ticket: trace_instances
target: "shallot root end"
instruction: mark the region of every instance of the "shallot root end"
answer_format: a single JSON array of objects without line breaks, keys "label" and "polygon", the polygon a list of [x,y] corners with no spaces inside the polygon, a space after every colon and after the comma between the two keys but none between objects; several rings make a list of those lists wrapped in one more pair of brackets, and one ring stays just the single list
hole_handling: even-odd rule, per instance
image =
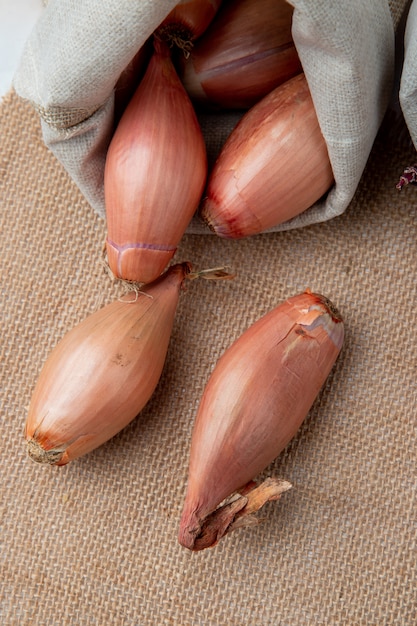
[{"label": "shallot root end", "polygon": [[34,439],[27,439],[27,449],[29,457],[34,461],[42,464],[57,465],[62,459],[65,453],[65,450],[56,449],[46,450]]}]

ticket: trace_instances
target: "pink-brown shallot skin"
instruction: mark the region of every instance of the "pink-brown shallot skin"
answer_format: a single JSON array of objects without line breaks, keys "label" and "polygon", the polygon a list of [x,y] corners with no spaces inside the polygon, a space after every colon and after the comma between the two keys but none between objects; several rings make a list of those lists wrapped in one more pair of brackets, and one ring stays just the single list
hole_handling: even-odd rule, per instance
[{"label": "pink-brown shallot skin", "polygon": [[193,47],[187,59],[183,59],[179,73],[188,93],[196,103],[216,109],[248,109],[279,85],[302,71],[301,63],[292,38],[292,21],[293,7],[285,0],[230,0],[224,4],[207,30]]},{"label": "pink-brown shallot skin", "polygon": [[156,279],[166,267],[174,255],[177,246],[200,202],[207,176],[207,159],[205,143],[194,109],[173,65],[168,45],[155,38],[153,53],[145,74],[123,114],[117,127],[109,147],[105,163],[104,185],[107,226],[106,247],[109,267],[117,278],[146,284]]},{"label": "pink-brown shallot skin", "polygon": [[241,238],[261,233],[298,215],[310,207],[328,191],[334,182],[334,178],[325,140],[322,134],[308,85],[304,74],[300,74],[273,90],[243,116],[226,141],[210,174],[200,216],[217,235],[228,238]]},{"label": "pink-brown shallot skin", "polygon": [[226,498],[252,480],[276,458],[294,436],[308,413],[335,362],[343,343],[344,325],[340,315],[329,301],[321,295],[306,291],[287,300],[258,320],[231,345],[218,361],[204,391],[193,428],[190,453],[188,485],[179,530],[179,543],[192,550],[200,531],[203,520]]},{"label": "pink-brown shallot skin", "polygon": [[25,434],[29,456],[37,462],[53,465],[64,465],[96,448],[120,431],[137,416],[153,394],[163,369],[182,283],[190,270],[188,262],[171,266],[164,274],[138,294],[132,292],[94,312],[66,334],[51,352],[42,369],[32,396],[25,427]]}]

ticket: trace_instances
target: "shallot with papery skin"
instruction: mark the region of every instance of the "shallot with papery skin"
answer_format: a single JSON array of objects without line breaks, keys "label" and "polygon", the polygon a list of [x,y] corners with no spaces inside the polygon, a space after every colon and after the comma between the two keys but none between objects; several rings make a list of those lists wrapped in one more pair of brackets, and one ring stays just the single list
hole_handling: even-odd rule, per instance
[{"label": "shallot with papery skin", "polygon": [[190,97],[197,103],[214,106],[221,109],[230,108],[249,108],[279,85],[302,71],[301,63],[292,38],[292,20],[293,8],[284,0],[232,0],[222,6],[209,28],[193,47],[187,61],[183,61],[179,73]]},{"label": "shallot with papery skin", "polygon": [[161,376],[168,348],[176,310],[183,281],[190,273],[191,267],[188,262],[171,266],[165,274],[139,292],[131,292],[90,315],[65,335],[50,354],[41,372],[32,396],[25,428],[29,455],[37,462],[55,465],[63,465],[103,444],[130,423],[150,399]]},{"label": "shallot with papery skin", "polygon": [[[265,502],[278,497],[291,486],[280,481],[266,485],[261,502],[254,506],[250,499],[252,488],[251,481],[273,461],[296,434],[327,378],[340,352],[344,336],[344,325],[339,313],[329,301],[321,295],[307,291],[289,299],[258,320],[232,344],[218,361],[203,393],[192,433],[187,490],[179,530],[179,543],[190,550],[200,550],[214,545],[224,534],[245,524],[245,514],[253,523],[253,512]],[[219,507],[224,500],[243,488],[239,496]],[[260,499],[254,496],[255,503]]]},{"label": "shallot with papery skin", "polygon": [[200,202],[207,177],[207,159],[205,143],[194,109],[173,65],[168,47],[164,42],[154,39],[154,52],[144,76],[121,118],[109,147],[105,164],[104,185],[107,225],[106,249],[109,266],[115,277],[140,283],[148,283],[156,279],[166,267],[174,255],[177,246]]},{"label": "shallot with papery skin", "polygon": [[300,74],[276,88],[247,112],[232,131],[222,148],[209,177],[205,196],[201,209],[201,217],[217,235],[229,238],[240,238],[261,233],[298,215],[310,207],[330,189],[334,179],[326,143],[321,130],[305,76]]}]

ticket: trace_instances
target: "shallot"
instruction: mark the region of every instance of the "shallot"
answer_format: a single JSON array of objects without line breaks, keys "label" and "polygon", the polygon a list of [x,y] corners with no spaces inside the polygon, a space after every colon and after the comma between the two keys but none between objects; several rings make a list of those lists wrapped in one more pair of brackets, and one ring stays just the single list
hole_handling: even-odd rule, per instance
[{"label": "shallot", "polygon": [[296,434],[327,378],[340,352],[344,336],[344,324],[339,313],[327,298],[308,290],[285,301],[258,320],[237,339],[219,359],[209,379],[201,399],[192,433],[187,491],[180,523],[179,543],[190,550],[200,550],[213,545],[226,533],[245,524],[245,516],[251,524],[254,520],[253,512],[268,500],[277,498],[290,487],[289,482],[270,478],[259,494],[259,487],[253,488],[253,479],[273,461]]},{"label": "shallot", "polygon": [[167,44],[154,38],[154,51],[146,72],[120,120],[108,150],[105,167],[104,184],[107,226],[106,248],[109,266],[115,277],[140,283],[148,283],[156,279],[164,270],[173,256],[179,242],[198,206],[204,189],[207,175],[207,159],[205,143],[194,109],[173,65]]},{"label": "shallot", "polygon": [[302,71],[302,66],[292,36],[292,21],[293,7],[285,0],[232,0],[222,6],[210,26],[193,47],[186,61],[182,61],[179,72],[183,82],[191,98],[197,103],[221,109],[246,109],[252,106],[276,87]]},{"label": "shallot", "polygon": [[222,237],[239,238],[261,233],[298,215],[310,207],[329,190],[334,181],[333,173],[325,140],[321,130],[305,76],[303,72],[276,88],[250,109],[240,120],[225,142],[210,174],[201,211],[202,218],[215,233]]},{"label": "shallot", "polygon": [[190,264],[182,263],[170,267],[163,276],[137,293],[133,291],[93,313],[68,332],[57,344],[43,366],[32,396],[25,427],[25,436],[30,457],[37,462],[60,466],[93,450],[114,436],[134,419],[150,399],[160,378],[166,357],[181,287],[191,268]]}]

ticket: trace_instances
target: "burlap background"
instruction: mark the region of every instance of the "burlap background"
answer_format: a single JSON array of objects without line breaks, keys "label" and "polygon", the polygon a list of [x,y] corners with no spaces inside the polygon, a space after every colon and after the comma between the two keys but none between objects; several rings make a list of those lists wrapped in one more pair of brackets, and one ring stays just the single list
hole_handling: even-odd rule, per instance
[{"label": "burlap background", "polygon": [[[380,134],[353,202],[344,215],[329,222],[290,232],[267,234],[238,242],[218,240],[215,236],[186,235],[175,259],[192,261],[197,269],[225,263],[238,273],[233,283],[193,282],[181,299],[165,370],[156,393],[142,415],[107,445],[63,468],[40,467],[27,458],[22,433],[29,399],[43,361],[63,334],[96,307],[118,295],[100,263],[105,228],[42,142],[37,115],[11,92],[0,105],[0,214],[2,356],[1,363],[1,592],[0,621],[1,625],[193,626],[416,625],[417,550],[416,471],[417,337],[415,326],[417,299],[416,188],[408,187],[400,194],[394,187],[402,168],[414,160],[414,149],[397,144],[392,136]],[[190,436],[199,397],[218,356],[248,325],[275,304],[307,287],[325,293],[340,309],[346,321],[346,340],[342,355],[298,436],[264,473],[285,477],[295,485],[278,503],[266,505],[264,524],[231,535],[213,549],[192,555],[177,544],[176,533],[185,490]]]}]

